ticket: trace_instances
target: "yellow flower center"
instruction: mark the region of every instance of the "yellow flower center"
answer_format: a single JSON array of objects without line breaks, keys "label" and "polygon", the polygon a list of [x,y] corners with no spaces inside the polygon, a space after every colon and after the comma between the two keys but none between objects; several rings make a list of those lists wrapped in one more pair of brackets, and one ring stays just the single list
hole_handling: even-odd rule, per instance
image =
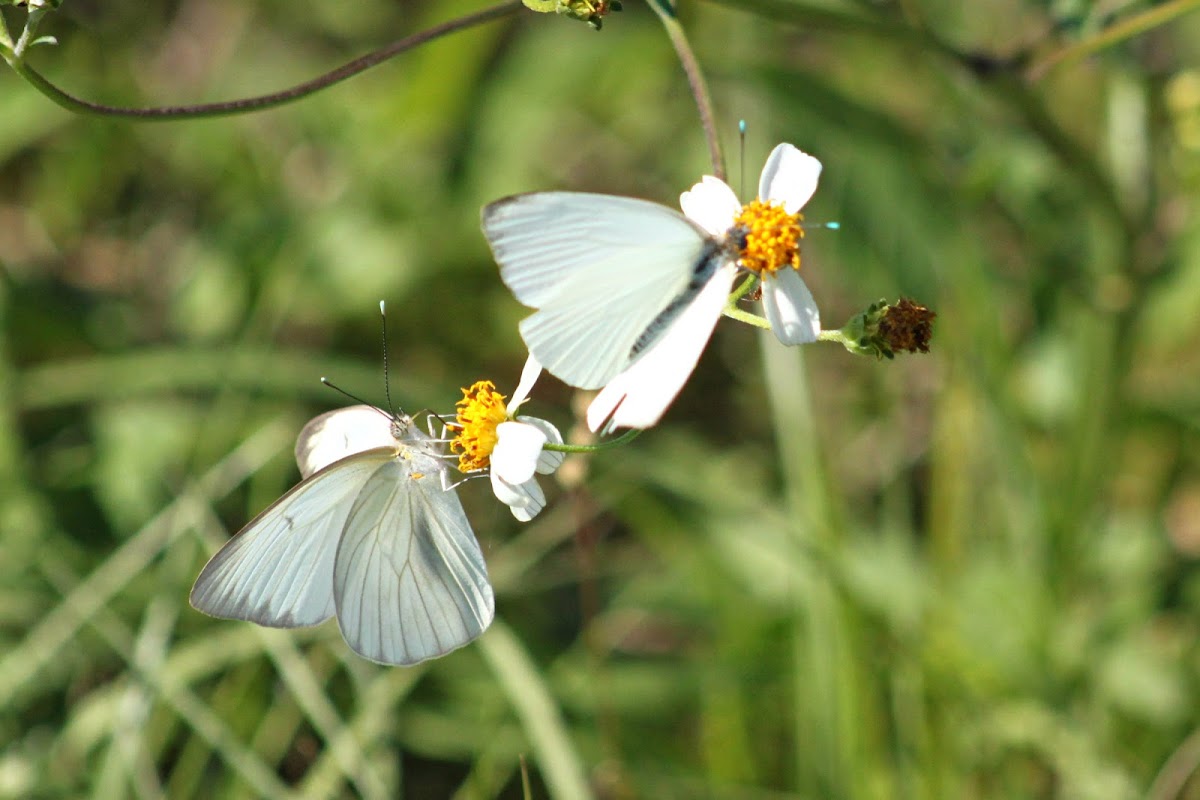
[{"label": "yellow flower center", "polygon": [[803,219],[802,213],[788,214],[783,205],[761,200],[754,200],[743,207],[734,221],[734,230],[740,234],[745,243],[740,252],[739,262],[741,266],[762,276],[767,273],[773,273],[785,267],[799,270],[801,262],[799,246],[805,232],[800,223]]},{"label": "yellow flower center", "polygon": [[459,470],[464,473],[484,469],[490,465],[490,456],[497,443],[497,426],[508,418],[503,396],[496,392],[493,382],[487,381],[478,381],[471,386],[463,389],[463,397],[457,404],[456,424],[449,426],[459,431],[451,444],[452,452],[460,453]]}]

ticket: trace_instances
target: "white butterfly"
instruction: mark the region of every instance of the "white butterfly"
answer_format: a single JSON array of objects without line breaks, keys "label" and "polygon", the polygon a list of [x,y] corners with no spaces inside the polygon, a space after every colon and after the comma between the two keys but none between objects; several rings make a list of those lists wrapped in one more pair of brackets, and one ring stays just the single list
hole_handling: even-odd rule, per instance
[{"label": "white butterfly", "polygon": [[298,438],[295,455],[304,480],[250,522],[212,557],[197,579],[189,599],[194,608],[213,616],[251,621],[268,627],[314,626],[335,615],[346,643],[363,657],[385,664],[410,665],[447,653],[472,641],[488,627],[494,617],[494,600],[483,557],[456,493],[444,487],[447,468],[438,445],[406,415],[394,417],[362,404],[324,414],[308,422]]},{"label": "white butterfly", "polygon": [[[543,192],[508,197],[483,208],[481,225],[500,267],[501,278],[520,302],[538,310],[520,323],[520,331],[532,357],[565,382],[587,390],[605,387],[588,410],[589,428],[648,427],[656,423],[694,368],[722,312],[740,266],[757,271],[767,262],[743,260],[748,240],[756,235],[752,222],[762,209],[773,210],[796,238],[803,237],[799,211],[815,190],[821,162],[785,143],[773,150],[760,179],[760,196],[766,203],[742,205],[724,182],[708,176],[680,198],[687,216],[665,206],[634,198],[571,192]],[[793,265],[772,264],[762,272],[765,310],[777,335],[786,345],[814,341],[820,328],[816,307],[798,272],[798,254]]]}]

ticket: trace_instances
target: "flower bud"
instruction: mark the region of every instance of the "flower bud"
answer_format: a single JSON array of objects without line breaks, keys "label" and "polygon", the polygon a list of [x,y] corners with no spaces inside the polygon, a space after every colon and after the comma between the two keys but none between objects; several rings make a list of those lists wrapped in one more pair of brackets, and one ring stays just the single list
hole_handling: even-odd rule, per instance
[{"label": "flower bud", "polygon": [[935,312],[906,298],[901,298],[893,305],[884,300],[879,300],[851,319],[841,330],[843,345],[853,353],[892,359],[896,352],[928,353],[932,332],[932,321],[937,316]]}]

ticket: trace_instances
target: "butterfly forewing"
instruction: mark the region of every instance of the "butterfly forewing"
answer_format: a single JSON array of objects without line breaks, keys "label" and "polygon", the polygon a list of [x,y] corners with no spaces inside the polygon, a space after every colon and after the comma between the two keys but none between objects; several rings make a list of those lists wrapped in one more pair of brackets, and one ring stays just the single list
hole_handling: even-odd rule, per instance
[{"label": "butterfly forewing", "polygon": [[521,331],[532,356],[565,382],[585,388],[599,388],[629,364],[633,345],[660,313],[687,288],[713,239],[684,216],[665,206],[638,199],[586,193],[547,192],[514,196],[489,205],[483,210],[483,229],[500,267],[502,279],[521,303],[540,309],[521,323]]},{"label": "butterfly forewing", "polygon": [[243,528],[212,557],[196,580],[189,599],[193,607],[212,616],[245,620],[272,627],[294,627],[315,625],[331,617],[335,611],[332,587],[337,543],[355,499],[372,475],[396,457],[394,448],[369,451],[345,458],[304,480]]},{"label": "butterfly forewing", "polygon": [[295,455],[301,474],[305,478],[323,468],[350,455],[376,448],[395,447],[396,441],[391,432],[393,418],[379,409],[368,405],[355,405],[323,413],[308,422],[299,434],[295,448]]},{"label": "butterfly forewing", "polygon": [[380,663],[408,665],[441,655],[469,643],[486,629],[494,616],[494,601],[483,558],[455,492],[441,488],[440,465],[431,457],[415,451],[394,460],[369,478],[351,507],[335,560],[333,584],[338,621],[347,643],[360,655]]}]

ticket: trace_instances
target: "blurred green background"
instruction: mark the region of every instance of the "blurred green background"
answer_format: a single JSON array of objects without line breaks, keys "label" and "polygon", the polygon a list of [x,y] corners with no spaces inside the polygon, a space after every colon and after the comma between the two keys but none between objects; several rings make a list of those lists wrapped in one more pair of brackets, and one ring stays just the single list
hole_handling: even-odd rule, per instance
[{"label": "blurred green background", "polygon": [[[459,488],[497,586],[497,625],[476,644],[417,669],[382,669],[350,654],[334,626],[283,632],[203,617],[186,604],[197,570],[224,540],[296,481],[292,439],[310,415],[344,404],[318,377],[382,403],[378,300],[388,301],[394,398],[406,408],[451,411],[460,387],[485,377],[511,392],[525,355],[515,325],[526,313],[501,284],[477,224],[480,206],[505,194],[557,187],[634,195],[670,204],[711,166],[682,72],[657,17],[637,0],[597,31],[561,17],[523,12],[416,50],[317,96],[276,110],[227,119],[142,123],[68,115],[6,69],[0,84],[0,797],[522,797],[519,757],[526,756],[532,797],[679,798],[1199,798],[1200,625],[1200,15],[1173,16],[1090,57],[1039,67],[1152,8],[1149,3],[733,0],[682,3],[681,18],[710,81],[734,185],[752,187],[769,148],[789,140],[826,164],[808,219],[840,221],[841,231],[809,234],[804,265],[827,327],[836,327],[876,298],[910,296],[938,311],[932,354],[876,363],[828,344],[787,350],[763,333],[726,320],[664,423],[630,445],[563,469],[542,517],[521,527],[477,480]],[[34,49],[29,62],[69,91],[116,105],[166,105],[262,94],[306,79],[401,36],[482,7],[466,0],[68,2],[41,26],[60,46]],[[546,377],[528,409],[576,435],[581,397]],[[740,118],[750,124],[743,169],[734,133]],[[3,8],[12,31],[25,13]]]}]

